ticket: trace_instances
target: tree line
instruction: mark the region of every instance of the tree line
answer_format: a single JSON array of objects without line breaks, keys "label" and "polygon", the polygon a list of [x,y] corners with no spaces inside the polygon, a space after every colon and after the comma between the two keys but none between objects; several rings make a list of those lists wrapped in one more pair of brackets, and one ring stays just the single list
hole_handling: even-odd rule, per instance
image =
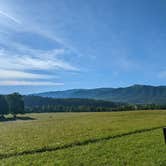
[{"label": "tree line", "polygon": [[125,111],[144,110],[162,109],[166,109],[166,103],[165,105],[149,104],[132,104],[116,102],[107,101],[90,99],[71,98],[65,99],[57,99],[45,97],[33,96],[24,96],[25,107],[25,111],[30,113],[35,112],[81,112],[101,112],[120,111]]},{"label": "tree line", "polygon": [[24,101],[22,96],[18,93],[12,93],[14,94],[4,95],[0,95],[0,114],[1,118],[4,118],[4,115],[11,114],[12,114],[15,119],[16,117],[16,115],[19,114],[23,114],[24,112]]},{"label": "tree line", "polygon": [[74,106],[54,105],[46,104],[48,105],[44,105],[29,107],[25,107],[25,111],[28,113],[36,113],[53,112],[100,112],[123,111],[129,111],[146,110],[166,110],[166,105],[158,105],[154,104],[140,105],[142,104],[136,105],[130,104],[120,105],[116,107],[111,107],[99,106],[95,106],[79,105]]},{"label": "tree line", "polygon": [[114,102],[108,101],[99,100],[89,99],[72,98],[64,99],[55,99],[46,97],[32,96],[24,96],[24,100],[25,104],[26,112],[98,112],[111,111],[114,109],[116,109],[123,105],[126,105],[123,103]]},{"label": "tree line", "polygon": [[15,119],[17,114],[27,113],[40,112],[108,112],[115,111],[144,110],[162,109],[166,109],[166,104],[164,105],[148,104],[134,104],[120,103],[108,101],[89,99],[77,99],[79,98],[73,99],[59,99],[47,98],[35,96],[22,96],[18,93],[12,93],[14,94],[6,95],[0,95],[0,114],[1,118],[4,118],[4,115],[11,114],[12,114]]}]

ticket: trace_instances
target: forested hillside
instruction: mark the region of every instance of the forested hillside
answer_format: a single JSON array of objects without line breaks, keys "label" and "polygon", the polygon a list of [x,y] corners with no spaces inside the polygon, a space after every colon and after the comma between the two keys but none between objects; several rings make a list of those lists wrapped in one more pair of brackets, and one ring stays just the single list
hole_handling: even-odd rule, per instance
[{"label": "forested hillside", "polygon": [[161,109],[166,109],[166,105],[152,104],[132,104],[116,102],[106,101],[102,100],[86,99],[75,98],[61,99],[57,99],[45,97],[33,96],[29,95],[31,96],[24,96],[24,100],[26,111],[27,112],[100,112],[119,111],[138,110],[142,110]]},{"label": "forested hillside", "polygon": [[88,89],[77,89],[62,91],[48,92],[36,94],[35,95],[44,97],[59,98],[84,98],[95,99],[111,101],[116,102],[124,102],[134,104],[166,104],[166,86],[162,86],[154,87],[156,86],[138,85],[134,85],[129,87],[123,88],[108,88]]},{"label": "forested hillside", "polygon": [[56,99],[45,97],[33,96],[29,95],[31,96],[24,96],[24,101],[26,109],[29,112],[86,112],[105,111],[110,111],[115,110],[129,106],[127,105],[129,104],[115,102],[99,100],[89,99],[70,98],[68,99]]}]

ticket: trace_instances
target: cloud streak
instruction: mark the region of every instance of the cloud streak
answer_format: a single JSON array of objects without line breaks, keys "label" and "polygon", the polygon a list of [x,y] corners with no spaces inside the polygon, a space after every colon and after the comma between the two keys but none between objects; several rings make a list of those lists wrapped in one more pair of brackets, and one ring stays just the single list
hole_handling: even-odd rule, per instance
[{"label": "cloud streak", "polygon": [[[11,51],[2,49],[0,51],[0,57],[1,61],[0,70],[0,86],[9,85],[22,85],[27,86],[31,84],[31,85],[36,86],[37,85],[42,86],[63,85],[63,83],[56,83],[48,81],[47,82],[43,81],[36,81],[40,79],[51,80],[56,78],[56,76],[51,74],[50,75],[46,74],[37,74],[36,75],[35,70],[42,72],[43,71],[49,71],[47,72],[58,70],[77,71],[79,70],[70,64],[60,59],[59,56],[65,52],[65,50],[60,49],[45,51],[29,49],[27,48],[25,49],[22,47],[16,54]],[[27,80],[30,79],[34,81],[24,81],[22,80]],[[33,70],[33,73],[29,72]],[[25,52],[28,54],[23,54]]]},{"label": "cloud streak", "polygon": [[[0,11],[0,16],[4,19],[1,22],[0,29],[2,25],[3,33],[0,33],[0,58],[1,62],[0,67],[0,86],[9,85],[7,86],[18,85],[22,85],[26,86],[31,85],[47,86],[58,85],[63,85],[63,83],[57,83],[53,81],[56,77],[53,73],[61,71],[79,71],[79,69],[69,62],[65,57],[70,55],[70,49],[65,46],[61,40],[56,40],[56,37],[49,36],[46,32],[46,35],[41,28],[41,30],[36,29],[34,25],[30,23],[29,24],[31,28],[27,28],[26,24],[27,21],[22,22],[10,14],[1,10]],[[16,34],[14,33],[23,35],[26,34],[33,36],[35,34],[39,35],[41,38],[45,38],[47,44],[47,40],[53,40],[55,43],[55,48],[46,50],[42,48],[37,49],[27,43],[17,41],[17,34],[16,37],[16,42],[12,37]],[[59,43],[60,47],[56,48],[56,44]],[[4,33],[8,33],[8,36],[4,35]],[[49,73],[47,74],[37,74],[39,73]],[[30,40],[36,40],[34,38]],[[4,28],[6,26],[7,24],[7,28]],[[4,23],[4,27],[3,26]]]},{"label": "cloud streak", "polygon": [[15,80],[17,81],[12,80],[10,81],[0,81],[0,86],[60,86],[64,85],[64,83],[60,83],[47,81],[21,81]]},{"label": "cloud streak", "polygon": [[26,72],[18,71],[10,70],[6,70],[0,69],[0,80],[5,79],[46,79],[53,78],[53,76],[50,76],[42,74],[34,74]]},{"label": "cloud streak", "polygon": [[[78,69],[69,63],[64,61],[65,60],[61,60],[58,56],[62,50],[41,51],[31,49],[30,52],[24,53],[18,53],[16,54],[11,51],[6,51],[8,50],[1,49],[0,52],[1,64],[0,68],[2,69],[29,70],[48,70],[59,69],[66,70],[77,71]],[[65,50],[62,51],[65,52]]]},{"label": "cloud streak", "polygon": [[21,24],[21,21],[10,15],[0,10],[0,15],[9,19],[15,23],[17,24]]}]

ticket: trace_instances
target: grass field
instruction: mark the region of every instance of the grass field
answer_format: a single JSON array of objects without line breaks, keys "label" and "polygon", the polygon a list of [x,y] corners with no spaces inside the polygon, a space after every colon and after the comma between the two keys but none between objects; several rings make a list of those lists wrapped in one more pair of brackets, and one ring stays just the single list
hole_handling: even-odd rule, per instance
[{"label": "grass field", "polygon": [[162,131],[162,127],[166,125],[166,111],[139,111],[135,112],[129,111],[131,112],[89,113],[55,113],[33,114],[22,115],[28,118],[22,118],[23,120],[0,122],[0,165],[36,165],[56,165],[63,166],[74,165],[87,166],[91,165],[100,166],[100,165],[107,166],[115,165],[119,166],[127,165],[140,166],[144,165],[151,166],[155,165],[158,166],[166,166],[166,145],[165,145]]}]

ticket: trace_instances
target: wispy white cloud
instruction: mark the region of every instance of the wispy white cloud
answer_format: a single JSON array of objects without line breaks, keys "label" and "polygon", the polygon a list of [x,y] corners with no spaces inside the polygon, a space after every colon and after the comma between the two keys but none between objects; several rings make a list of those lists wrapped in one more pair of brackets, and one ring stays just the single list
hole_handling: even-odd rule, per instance
[{"label": "wispy white cloud", "polygon": [[40,58],[41,59],[28,57],[24,57],[22,58],[17,60],[18,64],[20,64],[20,67],[26,69],[34,69],[43,70],[56,69],[73,70],[77,70],[77,69],[68,63],[57,59],[55,58],[50,59]]},{"label": "wispy white cloud", "polygon": [[[3,27],[3,34],[0,31],[0,62],[1,60],[0,69],[0,85],[63,85],[63,83],[55,83],[48,80],[52,80],[56,77],[52,74],[37,74],[40,73],[55,73],[56,70],[61,71],[59,70],[72,71],[78,71],[80,70],[68,61],[61,57],[67,56],[70,49],[66,46],[63,41],[55,36],[55,34],[53,38],[47,31],[41,29],[35,28],[38,27],[27,21],[21,22],[20,20],[11,14],[5,12],[0,9],[0,15],[3,19],[3,21],[0,21],[0,27]],[[11,34],[17,32],[38,34],[42,36],[60,43],[61,48],[57,48],[48,50],[40,49],[34,49],[27,45],[18,42],[13,40],[10,36]],[[40,79],[45,79],[49,81],[37,81]],[[8,38],[4,33],[9,33]],[[6,26],[7,24],[7,29],[4,28]],[[32,81],[28,81],[29,78]],[[4,22],[6,18],[6,23]],[[28,22],[28,26],[26,26],[27,24]]]},{"label": "wispy white cloud", "polygon": [[9,19],[14,22],[18,24],[21,24],[21,21],[14,17],[0,10],[0,15],[8,19]]},{"label": "wispy white cloud", "polygon": [[[47,86],[54,85],[59,85],[59,83],[55,83],[48,81],[47,82],[43,81],[37,81],[38,79],[47,80],[54,79],[58,76],[53,75],[43,74],[37,74],[34,72],[32,73],[28,71],[31,70],[37,70],[41,72],[43,71],[47,71],[64,70],[74,71],[79,70],[70,64],[64,61],[59,59],[59,55],[65,52],[64,51],[64,50],[59,49],[61,50],[43,51],[30,49],[26,48],[26,51],[29,54],[23,55],[20,52],[19,54],[15,54],[12,52],[2,49],[0,51],[0,57],[1,61],[0,70],[0,80],[1,80],[0,84],[1,86],[6,84],[7,85],[37,85],[37,84],[42,86],[49,85]],[[27,80],[30,79],[34,81],[17,81],[20,80]],[[22,50],[20,51],[25,51],[21,46]],[[61,82],[60,85],[64,85]]]},{"label": "wispy white cloud", "polygon": [[21,81],[15,80],[17,81],[11,80],[7,81],[0,81],[0,86],[58,86],[65,85],[62,83],[53,82],[47,81]]},{"label": "wispy white cloud", "polygon": [[29,69],[34,70],[40,70],[59,69],[75,71],[78,70],[78,69],[69,63],[64,61],[65,60],[61,60],[58,56],[59,55],[63,52],[64,54],[65,50],[60,49],[59,51],[58,49],[49,51],[41,51],[30,49],[27,53],[27,54],[23,52],[17,53],[17,54],[7,50],[2,49],[0,50],[0,54],[1,62],[0,69],[8,69],[27,70]]},{"label": "wispy white cloud", "polygon": [[67,41],[67,40],[62,37],[59,37],[55,31],[53,33],[52,30],[48,29],[48,26],[47,29],[44,25],[40,25],[43,24],[36,20],[38,18],[35,16],[34,15],[33,19],[28,17],[29,18],[25,18],[25,15],[19,17],[23,18],[20,20],[11,14],[8,14],[8,13],[1,10],[0,11],[0,16],[3,16],[5,19],[5,17],[10,20],[16,24],[9,25],[7,25],[11,27],[7,27],[12,30],[17,31],[28,33],[32,33],[40,35],[56,42],[60,44],[64,47],[70,49],[75,55],[82,56],[82,53],[76,49],[76,48],[72,46],[72,44]]},{"label": "wispy white cloud", "polygon": [[46,79],[53,78],[53,76],[46,75],[42,74],[34,74],[26,72],[20,71],[10,70],[6,70],[0,69],[0,80],[5,79]]}]

